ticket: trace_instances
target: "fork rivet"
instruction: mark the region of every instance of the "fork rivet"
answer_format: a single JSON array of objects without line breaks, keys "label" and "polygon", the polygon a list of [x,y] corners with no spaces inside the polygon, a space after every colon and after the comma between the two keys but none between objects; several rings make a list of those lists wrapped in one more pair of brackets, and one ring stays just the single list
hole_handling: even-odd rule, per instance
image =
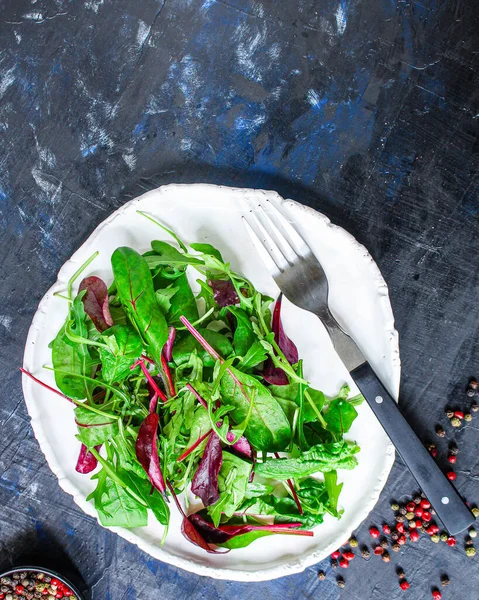
[{"label": "fork rivet", "polygon": [[378,395],[375,399],[376,403],[381,404],[383,401],[383,397]]}]

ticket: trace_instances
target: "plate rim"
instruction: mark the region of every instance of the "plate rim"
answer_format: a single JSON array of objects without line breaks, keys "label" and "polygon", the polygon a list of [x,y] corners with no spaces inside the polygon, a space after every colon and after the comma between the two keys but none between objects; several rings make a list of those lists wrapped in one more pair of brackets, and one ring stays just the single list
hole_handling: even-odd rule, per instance
[{"label": "plate rim", "polygon": [[[222,190],[232,194],[273,194],[280,204],[293,204],[295,208],[305,212],[328,227],[333,228],[358,249],[370,262],[370,266],[375,272],[378,288],[381,288],[382,307],[386,312],[388,327],[385,331],[392,351],[392,365],[393,373],[399,382],[401,368],[398,335],[394,322],[394,317],[390,301],[388,287],[377,264],[365,246],[357,241],[355,237],[342,227],[333,223],[325,214],[291,199],[285,199],[273,190],[269,190],[200,183],[188,184],[171,183],[151,190],[126,202],[101,222],[62,265],[53,284],[42,297],[35,312],[26,339],[22,365],[28,365],[33,358],[39,322],[46,313],[44,307],[58,288],[65,285],[61,275],[84,245],[92,241],[107,226],[129,207],[160,190],[189,187]],[[158,560],[201,576],[208,576],[215,579],[245,582],[259,582],[299,573],[322,560],[331,553],[342,540],[334,540],[328,546],[304,556],[293,563],[278,565],[256,571],[244,571],[227,568],[221,568],[193,561],[166,551],[139,537],[127,529],[116,527],[104,527],[139,547],[143,551]],[[99,525],[103,527],[99,521],[95,509],[76,488],[58,462],[41,424],[36,418],[35,401],[29,390],[32,384],[31,380],[23,373],[22,378],[22,389],[34,434],[49,467],[56,477],[61,488],[72,497],[74,502],[82,511],[96,519]],[[395,452],[393,444],[388,440],[383,471],[377,477],[375,488],[371,490],[370,500],[355,517],[353,530],[363,522],[374,508],[385,485],[395,459]],[[398,390],[391,390],[397,402]]]}]

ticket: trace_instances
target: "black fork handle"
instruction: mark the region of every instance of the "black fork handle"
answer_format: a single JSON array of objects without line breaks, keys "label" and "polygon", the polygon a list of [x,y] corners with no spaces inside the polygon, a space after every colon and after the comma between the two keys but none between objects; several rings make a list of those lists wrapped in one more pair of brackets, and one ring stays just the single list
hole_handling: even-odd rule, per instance
[{"label": "black fork handle", "polygon": [[427,498],[431,503],[444,526],[451,535],[457,534],[468,528],[476,519],[459,494],[438,466],[401,413],[397,404],[379,380],[370,365],[366,362],[353,370],[351,376],[401,456]]}]

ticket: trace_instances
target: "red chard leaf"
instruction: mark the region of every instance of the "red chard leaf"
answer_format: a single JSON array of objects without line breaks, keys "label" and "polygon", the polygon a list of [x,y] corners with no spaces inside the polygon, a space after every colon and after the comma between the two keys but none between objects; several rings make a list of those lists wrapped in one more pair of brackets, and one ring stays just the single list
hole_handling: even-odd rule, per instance
[{"label": "red chard leaf", "polygon": [[264,380],[268,383],[272,385],[289,385],[289,380],[286,374],[281,368],[275,367],[271,358],[267,358],[264,369],[261,374]]},{"label": "red chard leaf", "polygon": [[136,455],[141,465],[147,474],[151,483],[164,497],[167,501],[165,481],[161,470],[157,445],[157,430],[159,422],[159,418],[156,412],[148,415],[140,426],[136,443]]},{"label": "red chard leaf", "polygon": [[[250,444],[246,437],[242,436],[231,446],[238,453],[248,458],[252,458],[252,449]],[[235,439],[235,435],[229,430],[226,436],[227,440],[231,442]]]},{"label": "red chard leaf", "polygon": [[273,330],[276,342],[290,364],[296,364],[299,359],[298,351],[296,346],[288,337],[285,333],[282,324],[280,315],[282,300],[282,292],[276,301],[273,313],[272,322],[272,330]]},{"label": "red chard leaf", "polygon": [[172,354],[173,348],[174,343],[176,335],[176,327],[169,327],[168,332],[168,336],[167,340],[163,349],[163,353],[165,358],[168,362],[172,362],[173,358]]},{"label": "red chard leaf", "polygon": [[90,276],[81,281],[78,292],[80,293],[86,289],[86,292],[82,299],[86,313],[90,317],[98,331],[102,332],[114,325],[110,312],[108,298],[108,292],[107,287],[103,280],[95,276]]},{"label": "red chard leaf", "polygon": [[239,298],[231,280],[209,280],[208,283],[213,291],[213,296],[215,301],[219,306],[224,307],[232,305],[239,304]]},{"label": "red chard leaf", "polygon": [[194,494],[200,498],[205,506],[209,506],[215,503],[219,499],[218,480],[218,476],[223,460],[220,439],[216,433],[212,433],[209,438],[199,465],[192,482],[191,489]]},{"label": "red chard leaf", "polygon": [[[93,471],[97,466],[98,462],[96,458],[87,448],[83,443],[81,446],[80,452],[77,463],[75,469],[78,473],[87,474]],[[97,445],[99,446],[95,446],[95,449],[98,453],[102,445]]]},{"label": "red chard leaf", "polygon": [[200,532],[204,540],[208,543],[215,544],[219,544],[224,543],[230,539],[230,534],[222,531],[216,527],[211,523],[202,518],[199,514],[193,514],[189,516],[190,522],[194,524],[195,528]]}]

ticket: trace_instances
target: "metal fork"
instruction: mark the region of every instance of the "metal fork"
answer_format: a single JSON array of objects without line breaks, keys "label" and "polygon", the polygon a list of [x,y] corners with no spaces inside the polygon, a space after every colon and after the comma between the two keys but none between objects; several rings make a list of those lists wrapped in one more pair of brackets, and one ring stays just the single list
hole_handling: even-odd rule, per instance
[{"label": "metal fork", "polygon": [[289,221],[270,201],[265,200],[266,210],[262,203],[246,217],[242,217],[246,228],[257,251],[280,289],[293,304],[317,315],[326,327],[336,351],[363,395],[430,502],[446,528],[451,534],[460,533],[476,520],[458,493],[433,460],[401,413],[397,404],[376,375],[353,339],[342,330],[329,309],[328,296],[329,290],[328,279],[320,263],[308,245]]}]

